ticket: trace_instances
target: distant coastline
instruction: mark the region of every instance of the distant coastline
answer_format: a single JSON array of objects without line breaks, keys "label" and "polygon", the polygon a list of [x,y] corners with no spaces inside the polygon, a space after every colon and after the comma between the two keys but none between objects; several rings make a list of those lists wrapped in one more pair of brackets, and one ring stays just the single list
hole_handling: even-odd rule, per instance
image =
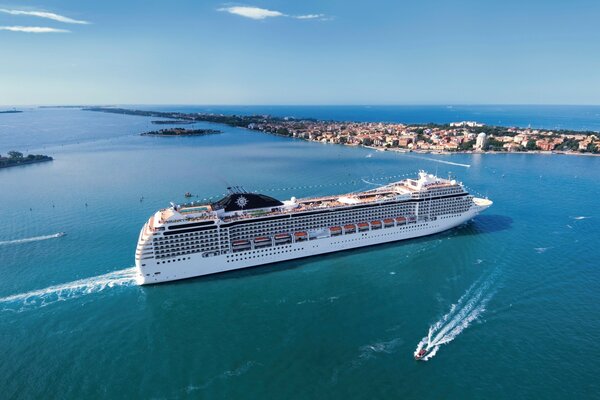
[{"label": "distant coastline", "polygon": [[187,136],[199,136],[222,133],[222,131],[213,129],[193,129],[173,128],[168,129],[161,129],[163,130],[145,132],[140,134],[142,136],[157,136],[164,137]]},{"label": "distant coastline", "polygon": [[5,111],[0,111],[0,114],[6,114],[21,113],[24,111],[20,110],[7,110]]},{"label": "distant coastline", "polygon": [[0,156],[0,168],[7,168],[12,167],[43,162],[52,161],[53,159],[52,157],[45,155],[35,155],[31,154],[26,156],[19,152],[15,151],[9,151],[7,157]]},{"label": "distant coastline", "polygon": [[194,121],[178,120],[155,120],[151,121],[152,124],[165,125],[184,124],[192,124],[196,123]]},{"label": "distant coastline", "polygon": [[406,124],[398,123],[333,121],[310,119],[282,118],[265,115],[235,115],[150,111],[104,107],[90,107],[83,110],[174,119],[180,121],[219,123],[236,127],[240,127],[286,137],[290,137],[316,142],[368,147],[382,151],[387,151],[451,154],[456,153],[551,153],[578,155],[583,154],[600,154],[600,133],[592,131],[560,130],[521,128],[486,125],[472,121],[455,122],[446,124]]}]

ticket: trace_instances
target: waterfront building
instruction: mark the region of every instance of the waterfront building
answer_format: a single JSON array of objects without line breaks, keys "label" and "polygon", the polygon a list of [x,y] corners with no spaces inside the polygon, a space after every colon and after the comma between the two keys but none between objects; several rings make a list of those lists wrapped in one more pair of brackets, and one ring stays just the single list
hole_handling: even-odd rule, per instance
[{"label": "waterfront building", "polygon": [[477,135],[477,137],[475,146],[475,150],[478,151],[484,151],[487,143],[487,135],[483,132],[482,132]]}]

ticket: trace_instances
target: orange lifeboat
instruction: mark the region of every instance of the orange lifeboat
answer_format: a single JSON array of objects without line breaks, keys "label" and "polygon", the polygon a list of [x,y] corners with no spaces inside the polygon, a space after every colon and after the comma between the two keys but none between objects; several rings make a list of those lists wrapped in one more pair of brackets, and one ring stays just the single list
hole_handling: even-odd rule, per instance
[{"label": "orange lifeboat", "polygon": [[274,239],[276,244],[283,244],[291,242],[291,235],[289,234],[276,234],[274,237]]},{"label": "orange lifeboat", "polygon": [[271,239],[267,237],[258,237],[254,239],[254,243],[256,247],[269,246],[271,245]]},{"label": "orange lifeboat", "polygon": [[331,235],[340,235],[342,232],[342,228],[338,226],[334,226],[329,228]]},{"label": "orange lifeboat", "polygon": [[343,227],[345,232],[348,233],[354,233],[356,230],[356,226],[353,224],[348,224]]},{"label": "orange lifeboat", "polygon": [[390,227],[394,225],[394,220],[390,218],[391,219],[384,219],[384,226],[386,227]]},{"label": "orange lifeboat", "polygon": [[250,249],[250,242],[247,240],[236,240],[232,242],[232,250],[235,251],[241,251]]},{"label": "orange lifeboat", "polygon": [[302,241],[307,240],[307,236],[308,236],[306,232],[295,232],[294,235],[296,241]]},{"label": "orange lifeboat", "polygon": [[398,217],[397,216],[396,221],[398,224],[402,224],[406,223],[406,218],[404,217]]},{"label": "orange lifeboat", "polygon": [[358,227],[359,231],[364,231],[369,229],[369,224],[365,222],[360,222],[362,223],[358,223]]},{"label": "orange lifeboat", "polygon": [[377,220],[375,221],[371,221],[371,225],[372,229],[380,229],[381,227],[381,221]]}]

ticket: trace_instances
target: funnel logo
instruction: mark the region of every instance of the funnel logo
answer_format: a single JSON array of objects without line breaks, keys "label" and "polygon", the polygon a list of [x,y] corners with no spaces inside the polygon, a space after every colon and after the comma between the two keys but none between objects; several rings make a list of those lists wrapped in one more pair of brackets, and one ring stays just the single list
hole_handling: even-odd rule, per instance
[{"label": "funnel logo", "polygon": [[248,203],[248,202],[247,198],[243,196],[239,196],[236,201],[236,203],[240,208],[244,208]]}]

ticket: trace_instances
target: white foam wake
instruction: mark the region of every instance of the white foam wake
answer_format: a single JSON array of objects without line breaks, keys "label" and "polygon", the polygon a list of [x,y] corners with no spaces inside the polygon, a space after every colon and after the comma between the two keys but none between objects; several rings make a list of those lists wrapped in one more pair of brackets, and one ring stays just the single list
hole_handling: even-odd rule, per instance
[{"label": "white foam wake", "polygon": [[383,184],[379,184],[367,181],[368,180],[362,179],[361,178],[362,182],[363,182],[367,184],[380,187],[380,186],[384,186]]},{"label": "white foam wake", "polygon": [[19,239],[4,241],[0,241],[0,245],[8,245],[25,243],[32,242],[41,241],[50,239],[57,238],[64,236],[65,234],[61,232],[53,234],[27,238]]},{"label": "white foam wake", "polygon": [[58,302],[78,298],[82,296],[103,291],[104,289],[119,286],[128,286],[136,283],[135,278],[136,271],[134,267],[108,273],[103,275],[96,276],[53,286],[42,289],[21,293],[0,298],[1,311],[15,311],[19,312],[31,309],[43,307]]},{"label": "white foam wake", "polygon": [[425,362],[435,356],[442,345],[449,343],[453,340],[485,311],[485,308],[494,293],[492,286],[495,281],[495,273],[493,273],[486,279],[482,278],[476,281],[461,297],[457,303],[451,305],[450,310],[429,328],[428,334],[419,342],[414,353],[415,357],[424,347],[428,353],[423,359]]},{"label": "white foam wake", "polygon": [[435,162],[451,165],[464,167],[466,168],[470,168],[471,164],[465,164],[448,161],[428,157],[412,155],[408,155],[404,154],[407,158],[408,157],[425,160]]}]

